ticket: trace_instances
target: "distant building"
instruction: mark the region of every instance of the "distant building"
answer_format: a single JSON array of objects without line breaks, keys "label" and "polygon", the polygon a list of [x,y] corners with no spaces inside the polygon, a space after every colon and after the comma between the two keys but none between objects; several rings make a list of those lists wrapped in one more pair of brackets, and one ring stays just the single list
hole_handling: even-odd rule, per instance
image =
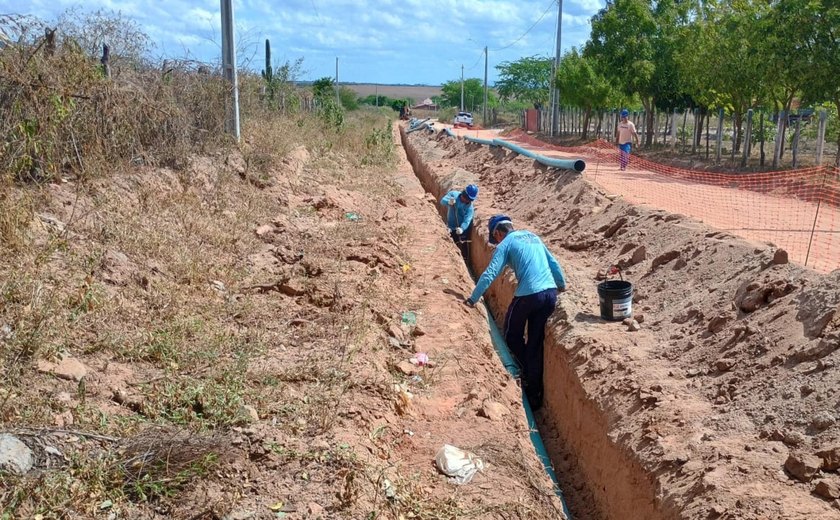
[{"label": "distant building", "polygon": [[419,104],[412,107],[412,110],[430,110],[435,111],[439,109],[438,105],[433,102],[431,98],[426,98],[423,102]]}]

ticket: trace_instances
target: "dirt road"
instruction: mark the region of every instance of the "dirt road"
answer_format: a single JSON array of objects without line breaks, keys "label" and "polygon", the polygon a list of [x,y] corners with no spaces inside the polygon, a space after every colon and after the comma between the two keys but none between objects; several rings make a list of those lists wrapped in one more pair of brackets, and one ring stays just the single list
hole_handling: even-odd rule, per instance
[{"label": "dirt road", "polygon": [[[810,267],[818,271],[827,272],[840,268],[840,208],[824,204],[818,208],[817,204],[793,198],[760,193],[753,191],[700,184],[635,167],[632,161],[626,171],[621,171],[617,161],[604,162],[592,157],[583,157],[588,162],[584,176],[606,189],[609,193],[622,196],[630,203],[688,216],[711,227],[760,243],[770,242],[786,250],[791,261]],[[581,156],[562,152],[548,147],[535,147],[532,141],[519,140],[514,136],[505,139],[547,156],[570,158]],[[491,130],[475,130],[453,129],[456,134],[484,138],[498,137],[498,133]]]}]

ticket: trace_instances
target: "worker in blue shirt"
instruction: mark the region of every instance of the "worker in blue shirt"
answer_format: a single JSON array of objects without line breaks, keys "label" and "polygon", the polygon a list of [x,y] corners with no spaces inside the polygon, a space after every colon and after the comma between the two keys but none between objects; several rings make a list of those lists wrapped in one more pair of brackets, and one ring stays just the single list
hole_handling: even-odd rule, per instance
[{"label": "worker in blue shirt", "polygon": [[462,191],[454,190],[449,192],[443,196],[440,202],[442,205],[448,208],[447,217],[447,223],[452,239],[458,246],[465,261],[469,264],[469,237],[472,226],[474,213],[474,207],[473,203],[476,199],[478,195],[478,188],[475,184],[470,184]]},{"label": "worker in blue shirt", "polygon": [[[518,284],[505,318],[504,335],[508,346],[522,368],[522,385],[533,409],[538,409],[542,405],[543,391],[543,346],[546,322],[555,308],[558,291],[563,292],[566,288],[565,276],[560,265],[538,236],[526,230],[515,231],[511,219],[505,215],[496,215],[490,219],[488,226],[491,244],[498,244],[488,266],[480,277],[472,295],[464,301],[468,306],[474,306],[497,276],[508,266],[512,268],[516,276]],[[527,324],[527,344],[524,337]]]}]

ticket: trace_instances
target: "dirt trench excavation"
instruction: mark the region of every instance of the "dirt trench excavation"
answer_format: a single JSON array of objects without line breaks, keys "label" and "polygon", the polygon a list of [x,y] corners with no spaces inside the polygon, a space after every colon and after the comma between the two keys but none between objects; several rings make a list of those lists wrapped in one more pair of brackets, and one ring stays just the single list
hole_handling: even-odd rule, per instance
[{"label": "dirt trench excavation", "polygon": [[[510,214],[516,228],[534,230],[554,253],[566,271],[568,286],[548,324],[545,351],[545,401],[537,420],[571,512],[575,519],[655,520],[660,519],[840,519],[840,426],[840,374],[836,368],[840,346],[840,270],[826,275],[779,261],[778,249],[773,244],[749,242],[680,215],[629,204],[588,181],[587,174],[551,169],[509,151],[469,143],[445,134],[401,133],[403,145],[420,183],[437,201],[446,192],[475,182],[480,188],[470,246],[473,272],[480,275],[494,253],[487,240],[486,222],[494,213]],[[596,287],[614,264],[633,285],[634,324],[602,320]],[[509,270],[494,282],[485,297],[495,316],[503,316],[517,285]]]}]

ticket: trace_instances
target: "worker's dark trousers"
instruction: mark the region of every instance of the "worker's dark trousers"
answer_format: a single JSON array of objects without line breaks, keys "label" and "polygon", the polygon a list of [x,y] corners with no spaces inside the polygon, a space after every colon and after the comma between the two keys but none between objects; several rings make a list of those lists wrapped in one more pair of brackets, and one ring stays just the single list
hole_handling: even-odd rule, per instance
[{"label": "worker's dark trousers", "polygon": [[[538,293],[514,298],[508,309],[505,320],[505,339],[509,348],[519,363],[522,369],[522,385],[533,409],[537,409],[541,406],[543,397],[543,371],[544,361],[543,357],[544,349],[545,328],[547,320],[554,310],[557,299],[557,289],[550,289]],[[527,327],[527,344],[524,336]]]},{"label": "worker's dark trousers", "polygon": [[472,227],[471,223],[467,228],[463,230],[463,233],[459,235],[452,231],[450,232],[450,236],[459,248],[466,264],[471,267],[470,262],[470,244],[468,241]]}]

